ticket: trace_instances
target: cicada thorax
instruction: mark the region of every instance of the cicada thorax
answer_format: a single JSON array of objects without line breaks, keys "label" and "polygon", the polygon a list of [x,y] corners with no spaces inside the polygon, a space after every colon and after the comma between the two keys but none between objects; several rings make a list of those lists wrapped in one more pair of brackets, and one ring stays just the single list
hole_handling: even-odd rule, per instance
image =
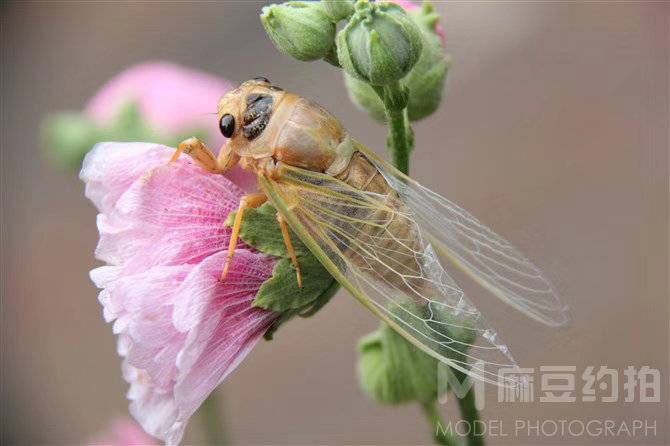
[{"label": "cicada thorax", "polygon": [[[351,158],[349,166],[335,177],[357,190],[384,197],[385,208],[360,206],[355,215],[350,215],[351,219],[342,230],[349,234],[355,234],[357,250],[344,249],[344,255],[358,267],[367,270],[372,269],[382,277],[388,285],[404,291],[409,296],[426,293],[425,286],[424,244],[416,226],[411,217],[411,211],[373,163],[361,151],[356,151]],[[375,254],[364,258],[357,253],[362,251]]]},{"label": "cicada thorax", "polygon": [[340,147],[345,139],[345,132],[339,121],[331,114],[314,102],[298,96],[287,94],[280,108],[276,110],[273,119],[277,126],[273,143],[275,160],[294,166],[317,172],[326,172],[330,167],[341,155]]},{"label": "cicada thorax", "polygon": [[255,161],[266,160],[271,158],[275,161],[312,171],[325,172],[338,156],[338,148],[345,138],[345,133],[339,121],[316,103],[287,92],[270,91],[268,87],[260,86],[246,94],[242,104],[240,129],[231,142],[231,146],[235,153],[253,170]]}]

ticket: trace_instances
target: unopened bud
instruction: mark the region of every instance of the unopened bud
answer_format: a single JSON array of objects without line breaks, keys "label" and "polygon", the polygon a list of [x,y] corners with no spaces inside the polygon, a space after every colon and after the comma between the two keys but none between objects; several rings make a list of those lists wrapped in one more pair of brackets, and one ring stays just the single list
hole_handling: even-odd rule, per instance
[{"label": "unopened bud", "polygon": [[338,33],[337,40],[338,59],[344,70],[351,76],[376,86],[387,85],[398,81],[409,73],[418,60],[422,49],[421,32],[414,22],[400,6],[389,3],[370,3],[365,0],[359,0],[354,13],[345,28]]},{"label": "unopened bud", "polygon": [[321,0],[321,2],[325,11],[332,21],[336,23],[347,18],[353,14],[354,10],[354,4],[353,0]]},{"label": "unopened bud", "polygon": [[[415,7],[407,12],[420,30],[422,42],[422,51],[419,60],[402,82],[409,89],[409,102],[407,106],[408,116],[411,121],[416,121],[431,115],[440,105],[444,85],[450,64],[450,59],[444,52],[442,37],[436,21],[438,16],[429,2],[424,2],[422,8]],[[375,91],[367,83],[345,73],[345,82],[349,95],[353,102],[363,109],[368,111],[373,118],[381,122],[385,121],[384,105]]]},{"label": "unopened bud", "polygon": [[335,24],[326,13],[322,4],[318,2],[289,1],[285,3],[267,6],[262,9],[261,20],[266,32],[274,44],[280,51],[301,61],[310,61],[324,58],[333,49],[336,30]]}]

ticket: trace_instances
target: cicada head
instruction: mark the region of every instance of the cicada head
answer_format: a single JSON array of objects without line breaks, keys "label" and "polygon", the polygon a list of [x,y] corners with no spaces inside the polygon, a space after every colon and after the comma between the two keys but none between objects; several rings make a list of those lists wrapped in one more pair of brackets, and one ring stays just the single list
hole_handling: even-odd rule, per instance
[{"label": "cicada head", "polygon": [[282,100],[285,94],[284,90],[271,84],[267,78],[259,77],[245,82],[237,88],[227,93],[220,101],[218,107],[218,116],[220,130],[224,137],[229,139],[226,150],[237,156],[251,156],[257,158],[273,155],[271,147],[261,143],[262,137],[268,126],[274,111]]},{"label": "cicada head", "polygon": [[226,168],[242,159],[242,166],[253,170],[257,164],[253,160],[273,159],[275,161],[309,170],[325,172],[335,163],[336,171],[342,171],[352,153],[351,144],[342,144],[345,139],[345,130],[335,117],[317,104],[273,85],[266,78],[255,78],[226,94],[219,103],[219,121],[222,134],[230,139],[223,152]]}]

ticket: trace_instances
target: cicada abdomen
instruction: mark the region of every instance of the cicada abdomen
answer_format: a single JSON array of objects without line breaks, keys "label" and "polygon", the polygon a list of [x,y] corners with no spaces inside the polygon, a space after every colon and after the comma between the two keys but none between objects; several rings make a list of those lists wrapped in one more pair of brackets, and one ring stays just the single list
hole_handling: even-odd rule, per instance
[{"label": "cicada abdomen", "polygon": [[[426,286],[425,275],[425,243],[411,216],[411,211],[391,187],[373,162],[360,151],[356,151],[351,158],[349,165],[336,178],[352,188],[374,198],[370,203],[361,200],[361,194],[352,194],[359,203],[352,207],[350,203],[332,204],[339,215],[344,210],[336,208],[347,207],[350,219],[344,223],[340,217],[333,224],[348,237],[355,236],[357,248],[349,247],[342,249],[346,257],[361,269],[373,271],[390,287],[401,290],[411,297],[430,293]],[[337,231],[333,231],[333,237],[337,240]],[[361,255],[367,252],[371,255]]]}]

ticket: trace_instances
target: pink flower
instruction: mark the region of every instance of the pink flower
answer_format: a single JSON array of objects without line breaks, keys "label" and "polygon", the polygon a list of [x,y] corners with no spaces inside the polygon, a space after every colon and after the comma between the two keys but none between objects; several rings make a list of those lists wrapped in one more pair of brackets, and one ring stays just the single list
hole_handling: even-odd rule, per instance
[{"label": "pink flower", "polygon": [[[120,109],[127,104],[133,102],[139,106],[141,119],[159,134],[171,137],[178,135],[193,136],[192,132],[204,132],[204,141],[217,152],[226,140],[221,134],[216,117],[218,100],[236,86],[223,78],[166,61],[149,61],[128,68],[112,78],[89,100],[84,113],[99,125],[104,127],[116,118]],[[253,189],[255,185],[255,178],[242,170],[238,165],[226,175],[246,191]],[[166,145],[167,141],[152,141]]]},{"label": "pink flower", "polygon": [[136,423],[129,419],[125,418],[116,419],[93,439],[87,443],[90,446],[158,446],[157,442],[143,431]]},{"label": "pink flower", "polygon": [[148,433],[171,444],[179,443],[189,419],[206,398],[252,349],[276,318],[277,314],[251,306],[260,285],[271,276],[275,260],[240,244],[225,283],[219,282],[231,230],[223,226],[229,212],[237,208],[242,191],[224,176],[209,174],[184,157],[168,165],[173,149],[149,143],[101,143],[86,156],[80,176],[86,184],[86,195],[99,209],[98,224],[100,237],[95,256],[109,264],[91,271],[91,278],[102,290],[99,296],[105,319],[113,324],[113,332],[118,335],[118,352],[123,358],[123,376],[129,383],[130,412]]},{"label": "pink flower", "polygon": [[[421,6],[417,4],[410,0],[389,0],[390,2],[395,3],[399,5],[408,12],[414,12],[420,10]],[[444,29],[440,23],[438,23],[435,31],[439,36],[443,47],[445,46],[446,40]]]},{"label": "pink flower", "polygon": [[234,88],[233,84],[224,79],[199,71],[184,67],[170,62],[152,61],[133,66],[123,71],[108,81],[88,103],[84,112],[100,125],[106,125],[115,118],[120,108],[131,101],[139,105],[142,118],[157,131],[169,135],[174,135],[203,128],[208,136],[207,143],[218,149],[224,141],[219,131],[217,122],[214,118],[218,101],[225,93]]},{"label": "pink flower", "polygon": [[[110,79],[89,101],[83,113],[65,113],[54,115],[47,119],[43,130],[49,156],[65,165],[80,166],[81,160],[94,144],[105,140],[128,141],[147,140],[163,144],[176,144],[186,137],[199,136],[216,151],[226,142],[220,132],[216,118],[217,106],[219,99],[234,87],[233,83],[219,77],[170,62],[160,61],[150,61],[130,67]],[[226,175],[245,190],[253,190],[255,178],[236,166]],[[125,107],[131,104],[138,106],[138,116],[122,116]],[[135,122],[126,122],[133,117]]]}]

